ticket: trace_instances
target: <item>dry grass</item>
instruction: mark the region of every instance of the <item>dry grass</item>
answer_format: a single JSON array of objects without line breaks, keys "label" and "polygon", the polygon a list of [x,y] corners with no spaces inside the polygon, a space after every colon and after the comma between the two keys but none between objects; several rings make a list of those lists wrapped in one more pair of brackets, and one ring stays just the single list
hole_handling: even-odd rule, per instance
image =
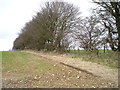
[{"label": "dry grass", "polygon": [[71,51],[68,53],[68,57],[69,56],[73,58],[82,58],[82,60],[86,61],[93,62],[103,65],[115,68],[120,68],[120,66],[118,64],[118,60],[119,60],[118,56],[119,56],[118,52],[114,52],[110,50],[111,51],[106,51],[106,53],[103,53],[103,50],[101,50],[99,51],[99,55],[97,55],[97,54],[93,52],[89,52],[84,50],[79,51],[75,50],[76,51]]}]

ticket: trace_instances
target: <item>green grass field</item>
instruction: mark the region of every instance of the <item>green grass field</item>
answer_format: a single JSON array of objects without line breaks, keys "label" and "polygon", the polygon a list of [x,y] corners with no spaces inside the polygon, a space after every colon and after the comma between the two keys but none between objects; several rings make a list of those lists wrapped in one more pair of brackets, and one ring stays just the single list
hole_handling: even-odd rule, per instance
[{"label": "green grass field", "polygon": [[110,50],[107,50],[104,54],[104,51],[103,50],[99,50],[99,54],[97,55],[96,53],[83,50],[72,50],[67,54],[71,57],[74,58],[82,58],[82,60],[87,61],[93,62],[103,65],[115,68],[120,68],[118,65],[118,58],[119,60],[118,56],[118,52],[114,52]]},{"label": "green grass field", "polygon": [[2,63],[2,51],[0,51],[0,63]]},{"label": "green grass field", "polygon": [[[45,72],[49,70],[50,69],[54,68],[53,64],[54,66],[54,64],[51,63],[46,60],[43,59],[35,56],[34,55],[30,55],[26,53],[17,51],[9,52],[6,51],[2,52],[2,61],[3,71],[13,71],[17,73],[17,72],[20,73],[27,73],[27,74],[31,72],[32,69],[34,73],[35,69],[36,70],[39,72]],[[54,70],[58,70],[56,67]]]}]

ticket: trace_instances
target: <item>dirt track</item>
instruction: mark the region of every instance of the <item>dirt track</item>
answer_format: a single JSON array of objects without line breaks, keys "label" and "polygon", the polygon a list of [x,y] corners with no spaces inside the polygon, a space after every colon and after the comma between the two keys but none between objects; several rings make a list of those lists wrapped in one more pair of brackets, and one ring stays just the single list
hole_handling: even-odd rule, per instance
[{"label": "dirt track", "polygon": [[[3,69],[3,75],[2,79],[3,83],[3,88],[117,88],[118,86],[117,82],[113,79],[117,78],[113,75],[112,71],[115,73],[116,70],[101,66],[93,63],[85,62],[81,61],[81,60],[69,58],[68,56],[60,54],[50,53],[38,53],[31,51],[21,51],[24,52],[28,53],[29,57],[26,58],[28,58],[32,57],[32,59],[28,60],[29,61],[25,63],[25,65],[18,67],[13,70],[5,71]],[[101,70],[102,74],[98,75],[96,70],[98,69],[99,71],[99,66]],[[47,69],[43,68],[42,69],[43,65],[49,65]],[[105,75],[104,69],[105,70],[106,70],[108,74],[107,73],[105,77],[104,75]],[[112,78],[105,78],[108,76],[111,75]],[[96,68],[94,72],[90,72],[94,69],[95,66]],[[41,64],[44,60],[44,63],[42,64],[41,65],[39,61],[42,61]],[[15,54],[17,53],[15,52],[14,52]],[[89,67],[90,69],[90,70],[88,69]],[[20,69],[20,73],[19,71]]]},{"label": "dirt track", "polygon": [[42,57],[46,59],[56,61],[61,63],[65,65],[67,65],[71,67],[80,69],[80,70],[85,72],[89,74],[91,74],[95,76],[97,76],[106,80],[109,80],[113,82],[118,86],[118,69],[114,69],[106,66],[104,66],[94,63],[82,61],[81,61],[80,57],[79,59],[75,59],[74,57],[74,59],[69,57],[65,55],[56,54],[54,53],[55,54],[51,53],[44,53],[40,52],[42,53],[37,53],[29,51],[25,51],[25,52],[35,55]]}]

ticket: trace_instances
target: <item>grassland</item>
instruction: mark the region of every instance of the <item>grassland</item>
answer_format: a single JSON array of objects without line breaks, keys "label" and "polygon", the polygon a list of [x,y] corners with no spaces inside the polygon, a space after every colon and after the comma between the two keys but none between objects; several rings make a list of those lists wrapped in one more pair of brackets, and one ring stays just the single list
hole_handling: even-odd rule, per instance
[{"label": "grassland", "polygon": [[39,72],[45,72],[49,70],[50,69],[54,68],[53,64],[49,63],[47,63],[49,62],[43,59],[41,59],[32,55],[30,55],[24,52],[21,52],[17,51],[19,52],[13,51],[15,52],[3,52],[2,55],[3,55],[2,58],[3,56],[2,60],[3,58],[2,63],[3,67],[3,71],[8,71],[10,70],[21,73],[28,73],[32,72],[27,69],[29,69],[35,71],[35,70],[39,70]]},{"label": "grassland", "polygon": [[0,50],[0,66],[2,63],[2,52]]},{"label": "grassland", "polygon": [[120,66],[118,64],[118,60],[119,60],[118,56],[119,56],[118,52],[114,52],[110,50],[107,50],[104,54],[104,51],[103,50],[99,50],[98,56],[96,53],[83,50],[71,50],[68,54],[70,57],[75,58],[82,58],[82,60],[87,61],[93,62],[103,65],[115,68],[120,68]]}]

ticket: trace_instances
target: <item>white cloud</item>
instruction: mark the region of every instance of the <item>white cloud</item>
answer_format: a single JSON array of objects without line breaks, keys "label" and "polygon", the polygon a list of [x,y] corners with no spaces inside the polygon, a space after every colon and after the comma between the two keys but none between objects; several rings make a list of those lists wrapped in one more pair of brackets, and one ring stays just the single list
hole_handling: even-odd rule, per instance
[{"label": "white cloud", "polygon": [[[48,0],[0,0],[0,44],[1,42],[0,47],[0,51],[4,50],[8,50],[12,48],[13,44],[13,42],[18,35],[18,34],[23,26],[24,26],[25,23],[32,19],[32,16],[35,15],[36,12],[40,9],[40,5],[44,5],[42,4],[46,1],[50,1]],[[85,12],[81,15],[83,15],[87,16],[89,14],[88,11],[86,11],[88,8],[92,6],[92,4],[91,4],[86,0],[63,0],[65,1],[73,3],[81,8],[79,9]]]}]

